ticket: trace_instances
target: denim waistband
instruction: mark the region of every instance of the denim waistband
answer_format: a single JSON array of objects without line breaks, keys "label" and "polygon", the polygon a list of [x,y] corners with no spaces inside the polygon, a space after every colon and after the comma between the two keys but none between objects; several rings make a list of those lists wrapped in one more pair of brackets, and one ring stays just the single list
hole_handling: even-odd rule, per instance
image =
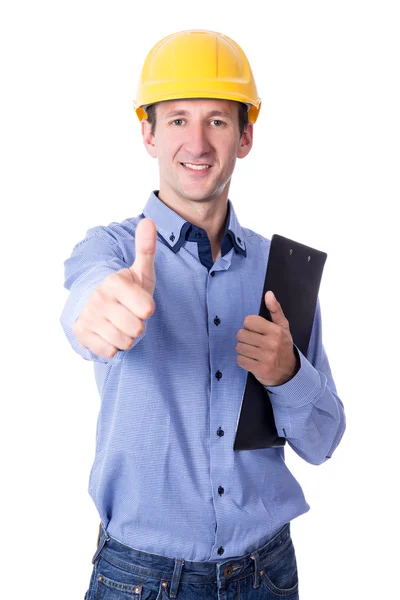
[{"label": "denim waistband", "polygon": [[263,573],[263,568],[275,559],[276,555],[286,547],[290,540],[290,523],[286,523],[282,528],[268,543],[256,550],[242,556],[234,557],[225,560],[204,562],[189,561],[179,558],[171,558],[145,552],[125,545],[110,536],[101,524],[98,546],[92,560],[93,565],[99,560],[100,556],[113,565],[138,576],[160,578],[170,587],[170,597],[175,599],[180,580],[195,583],[213,583],[222,589],[228,582],[254,574],[254,589],[260,586],[260,577]]}]

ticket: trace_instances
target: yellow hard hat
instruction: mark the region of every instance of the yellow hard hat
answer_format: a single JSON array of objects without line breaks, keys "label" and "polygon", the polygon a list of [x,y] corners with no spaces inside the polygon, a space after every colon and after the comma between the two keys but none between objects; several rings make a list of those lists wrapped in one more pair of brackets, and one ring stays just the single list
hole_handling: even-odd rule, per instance
[{"label": "yellow hard hat", "polygon": [[238,101],[249,105],[248,117],[251,122],[256,123],[261,105],[251,68],[245,54],[238,44],[224,34],[205,30],[189,30],[172,34],[164,38],[153,47],[147,56],[142,70],[134,106],[137,115],[140,120],[147,118],[146,107],[157,102],[175,99],[196,98],[213,98]]}]

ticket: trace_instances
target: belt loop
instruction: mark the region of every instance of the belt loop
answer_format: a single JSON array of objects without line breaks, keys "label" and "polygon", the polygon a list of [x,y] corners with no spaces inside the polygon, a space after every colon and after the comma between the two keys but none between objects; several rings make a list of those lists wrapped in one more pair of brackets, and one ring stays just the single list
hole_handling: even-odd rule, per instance
[{"label": "belt loop", "polygon": [[103,548],[106,543],[110,538],[106,531],[102,526],[102,523],[100,523],[98,540],[97,544],[97,548],[95,553],[92,559],[92,564],[95,564]]},{"label": "belt loop", "polygon": [[185,560],[176,558],[175,561],[174,569],[172,577],[170,593],[170,598],[176,598],[177,596],[181,573],[184,562],[184,561]]},{"label": "belt loop", "polygon": [[260,577],[260,571],[259,556],[258,552],[253,552],[250,556],[251,559],[254,560],[255,566],[254,564],[255,569],[254,574],[254,581],[253,588],[256,589],[261,586]]}]

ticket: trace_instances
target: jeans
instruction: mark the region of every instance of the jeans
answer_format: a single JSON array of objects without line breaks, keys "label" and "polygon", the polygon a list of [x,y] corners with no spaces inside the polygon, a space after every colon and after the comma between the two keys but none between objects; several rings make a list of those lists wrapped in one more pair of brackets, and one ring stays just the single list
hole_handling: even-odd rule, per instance
[{"label": "jeans", "polygon": [[289,600],[299,600],[296,556],[290,534],[290,526],[288,522],[269,542],[259,549],[240,557],[232,557],[225,560],[206,562],[192,562],[177,558],[169,558],[148,553],[128,547],[109,536],[101,524],[98,546],[92,560],[93,568],[89,587],[84,600],[167,600],[171,599],[188,600],[269,600],[285,598]]}]

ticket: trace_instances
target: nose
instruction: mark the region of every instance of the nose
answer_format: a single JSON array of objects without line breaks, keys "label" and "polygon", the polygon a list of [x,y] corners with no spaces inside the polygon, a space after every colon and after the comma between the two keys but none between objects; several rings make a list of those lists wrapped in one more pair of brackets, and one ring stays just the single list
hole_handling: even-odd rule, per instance
[{"label": "nose", "polygon": [[192,158],[198,160],[203,157],[207,155],[211,150],[211,145],[206,127],[203,123],[193,123],[191,127],[188,130],[188,135],[185,144],[185,148]]}]

